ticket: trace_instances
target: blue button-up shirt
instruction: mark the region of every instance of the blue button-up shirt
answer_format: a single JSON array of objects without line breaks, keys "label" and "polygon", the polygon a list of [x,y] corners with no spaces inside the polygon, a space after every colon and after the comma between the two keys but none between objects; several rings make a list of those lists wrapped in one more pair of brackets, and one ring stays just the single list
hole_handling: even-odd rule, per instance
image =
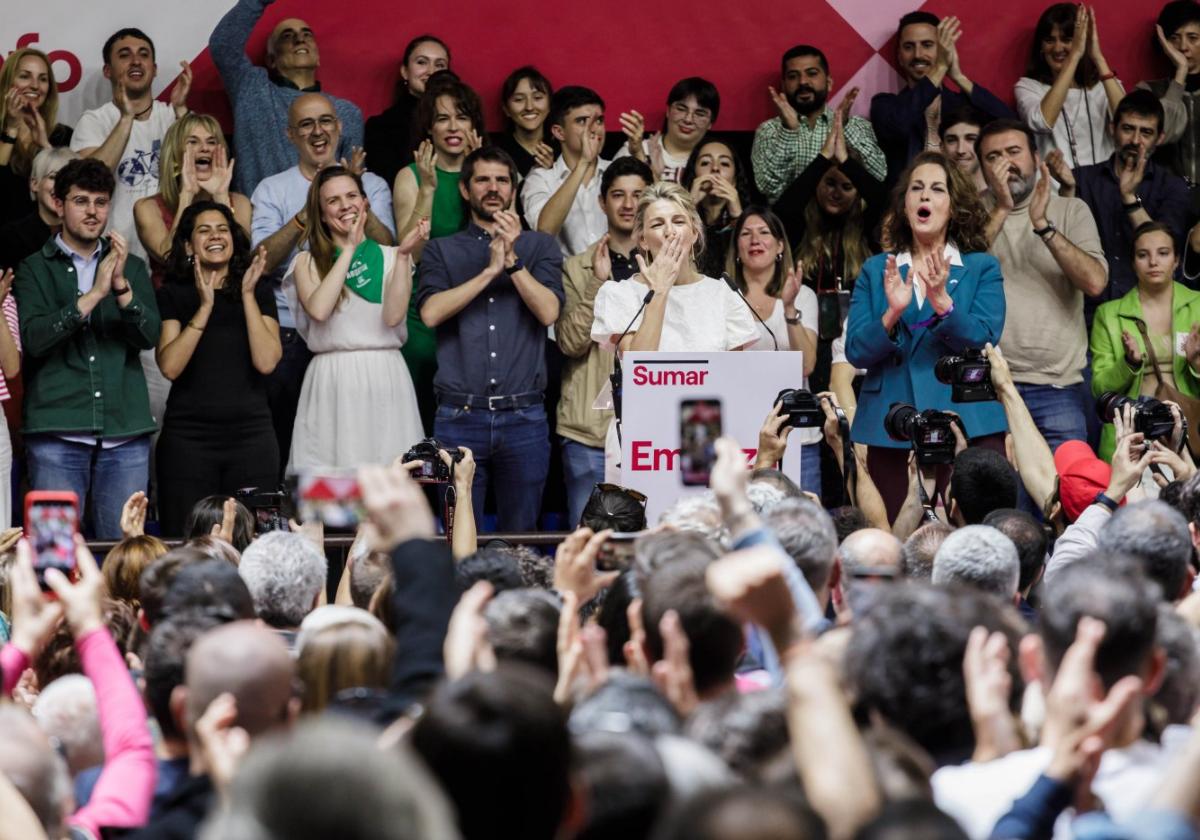
[{"label": "blue button-up shirt", "polygon": [[[482,396],[508,396],[545,390],[546,382],[545,346],[548,329],[539,322],[519,294],[511,278],[503,272],[457,314],[437,327],[437,372],[433,383],[437,394],[466,394]],[[489,265],[491,236],[473,222],[460,232],[428,242],[420,264],[420,283],[416,293],[418,311],[432,295],[458,286],[478,275]],[[565,298],[562,283],[562,258],[556,239],[544,233],[528,231],[521,233],[515,244],[515,253],[532,276],[557,296],[561,306]]]},{"label": "blue button-up shirt", "polygon": [[60,250],[71,259],[75,270],[78,289],[81,295],[90,291],[94,284],[95,275],[100,261],[103,249],[98,242],[91,255],[83,257],[66,245],[60,233],[55,235],[54,241]]}]

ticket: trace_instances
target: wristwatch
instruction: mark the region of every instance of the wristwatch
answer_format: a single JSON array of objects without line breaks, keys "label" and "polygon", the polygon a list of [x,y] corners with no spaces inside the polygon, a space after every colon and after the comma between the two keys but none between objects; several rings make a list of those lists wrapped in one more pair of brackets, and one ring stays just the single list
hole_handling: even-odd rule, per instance
[{"label": "wristwatch", "polygon": [[513,264],[504,268],[505,273],[510,276],[517,272],[521,271],[525,267],[523,262],[519,256],[516,256]]},{"label": "wristwatch", "polygon": [[1052,223],[1054,222],[1047,221],[1046,225],[1041,228],[1034,228],[1033,233],[1044,240],[1047,235],[1052,233],[1057,232],[1057,227]]},{"label": "wristwatch", "polygon": [[1099,504],[1109,509],[1110,512],[1115,512],[1119,506],[1119,503],[1108,496],[1104,492],[1100,492],[1094,497],[1093,504]]},{"label": "wristwatch", "polygon": [[1143,202],[1140,196],[1135,196],[1134,201],[1130,203],[1123,203],[1122,206],[1124,211],[1128,213],[1136,211],[1143,208]]},{"label": "wristwatch", "polygon": [[789,325],[801,325],[801,317],[799,312],[797,311],[795,317],[788,317],[785,312],[785,322]]}]

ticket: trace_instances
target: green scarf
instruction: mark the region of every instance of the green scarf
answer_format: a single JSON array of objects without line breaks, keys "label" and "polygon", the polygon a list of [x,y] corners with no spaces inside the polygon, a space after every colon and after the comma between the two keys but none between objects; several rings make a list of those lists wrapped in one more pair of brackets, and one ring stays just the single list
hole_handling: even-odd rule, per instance
[{"label": "green scarf", "polygon": [[[383,252],[381,246],[373,240],[365,239],[355,250],[345,281],[346,288],[369,302],[382,303],[384,282],[383,261]],[[334,247],[334,260],[341,256],[341,249]]]}]

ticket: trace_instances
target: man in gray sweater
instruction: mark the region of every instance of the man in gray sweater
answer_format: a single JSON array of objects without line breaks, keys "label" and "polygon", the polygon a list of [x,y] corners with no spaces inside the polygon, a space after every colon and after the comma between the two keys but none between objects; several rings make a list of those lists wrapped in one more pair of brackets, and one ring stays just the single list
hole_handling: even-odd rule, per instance
[{"label": "man in gray sweater", "polygon": [[[315,35],[303,20],[292,18],[281,20],[272,31],[267,43],[266,67],[255,65],[246,53],[246,45],[255,26],[272,0],[240,0],[221,20],[210,35],[209,48],[231,101],[234,117],[234,149],[237,162],[235,173],[240,193],[251,195],[260,180],[295,166],[298,160],[295,148],[287,139],[288,111],[292,101],[303,93],[322,91],[316,76],[320,61]],[[343,127],[340,146],[335,157],[351,160],[354,148],[363,145],[363,114],[351,101],[329,96]]]}]

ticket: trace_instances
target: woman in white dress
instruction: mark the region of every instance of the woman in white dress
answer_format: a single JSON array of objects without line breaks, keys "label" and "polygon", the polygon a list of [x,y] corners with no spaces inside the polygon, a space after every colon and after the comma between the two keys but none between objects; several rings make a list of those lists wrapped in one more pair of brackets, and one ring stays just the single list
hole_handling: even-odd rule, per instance
[{"label": "woman in white dress", "polygon": [[406,339],[406,314],[411,294],[412,249],[429,235],[428,220],[418,224],[397,247],[384,247],[364,236],[369,204],[358,174],[336,165],[322,170],[314,179],[307,198],[306,217],[311,222],[304,239],[308,249],[295,257],[284,283],[290,306],[296,314],[297,328],[314,354],[302,384],[288,470],[346,469],[365,464],[388,463],[424,437],[411,378],[399,350]]}]

